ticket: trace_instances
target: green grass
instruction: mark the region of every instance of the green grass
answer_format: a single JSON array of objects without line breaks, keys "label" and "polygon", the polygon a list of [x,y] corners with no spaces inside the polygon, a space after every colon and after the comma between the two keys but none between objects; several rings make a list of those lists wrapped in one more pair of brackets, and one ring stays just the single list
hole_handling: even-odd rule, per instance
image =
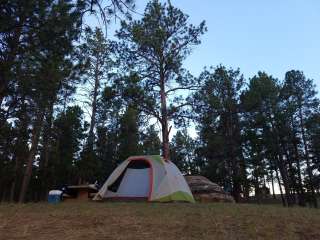
[{"label": "green grass", "polygon": [[50,205],[45,203],[20,205],[14,204],[0,204],[0,239],[83,239],[87,240],[96,239],[226,239],[320,239],[320,211],[306,208],[283,208],[279,206],[269,206],[215,203],[207,204],[193,204],[171,203],[166,204],[144,203],[95,203],[64,203],[56,205]]}]

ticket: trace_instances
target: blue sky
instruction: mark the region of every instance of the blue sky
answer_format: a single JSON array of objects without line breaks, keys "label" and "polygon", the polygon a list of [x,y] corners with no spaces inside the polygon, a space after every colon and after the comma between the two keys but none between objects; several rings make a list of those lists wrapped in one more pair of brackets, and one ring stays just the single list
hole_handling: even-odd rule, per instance
[{"label": "blue sky", "polygon": [[[205,66],[222,64],[228,67],[239,68],[246,78],[250,78],[260,70],[264,71],[282,80],[285,72],[292,69],[302,70],[308,78],[313,78],[319,91],[320,89],[320,0],[314,0],[240,0],[171,0],[172,4],[187,13],[190,18],[190,23],[199,24],[202,20],[206,21],[208,31],[202,38],[202,44],[196,47],[193,52],[185,62],[185,67],[191,71],[194,75],[198,75]],[[136,8],[137,12],[143,13],[147,0],[136,0]],[[134,18],[140,18],[136,14]],[[112,25],[111,29],[117,27]]]},{"label": "blue sky", "polygon": [[201,46],[198,46],[190,57],[186,62],[186,67],[196,74],[200,72],[203,66],[207,64],[214,65],[221,63],[227,66],[235,67],[239,67],[246,77],[252,77],[257,71],[262,70],[267,72],[278,78],[283,78],[286,71],[293,69],[299,69],[305,72],[308,77],[314,79],[318,86],[320,86],[320,1],[312,0],[267,0],[263,1],[251,0],[230,0],[220,1],[204,0],[198,1],[172,0],[172,3],[182,9],[189,14],[192,23],[199,23],[202,19],[206,20],[208,31],[204,37]]}]

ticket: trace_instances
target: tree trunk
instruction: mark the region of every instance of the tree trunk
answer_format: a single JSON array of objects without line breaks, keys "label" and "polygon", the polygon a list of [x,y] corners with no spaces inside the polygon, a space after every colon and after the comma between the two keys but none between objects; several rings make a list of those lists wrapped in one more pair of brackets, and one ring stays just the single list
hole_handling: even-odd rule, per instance
[{"label": "tree trunk", "polygon": [[301,206],[306,206],[305,199],[305,194],[304,192],[302,179],[301,166],[300,156],[299,156],[297,143],[294,140],[293,146],[294,144],[294,148],[295,160],[297,168],[298,182],[298,204]]},{"label": "tree trunk", "polygon": [[[289,184],[288,179],[288,173],[286,168],[285,163],[283,159],[283,153],[281,148],[282,148],[281,144],[282,140],[278,127],[276,127],[275,128],[273,119],[270,118],[271,128],[272,126],[272,132],[274,133],[275,143],[275,144],[277,155],[275,158],[275,164],[276,164],[275,168],[277,175],[277,176],[279,183],[280,184],[280,180],[278,174],[277,169],[279,169],[280,173],[283,183],[285,189],[285,193],[287,204],[289,207],[291,205],[291,201]],[[280,186],[280,190],[282,191],[281,186],[282,185],[278,185]],[[285,204],[283,200],[284,205],[285,207]]]},{"label": "tree trunk", "polygon": [[14,179],[11,185],[10,194],[10,202],[14,202],[15,191],[16,187],[16,179]]},{"label": "tree trunk", "polygon": [[231,163],[231,168],[232,186],[233,184],[232,190],[232,194],[236,202],[239,202],[241,197],[241,178],[244,176],[241,176],[240,171],[240,165],[239,156],[240,152],[237,149],[240,144],[238,140],[238,135],[236,131],[233,130],[238,122],[236,118],[234,121],[233,116],[235,112],[234,109],[230,108],[226,114],[226,135],[229,148],[230,152],[229,156],[229,160]]},{"label": "tree trunk", "polygon": [[277,163],[279,170],[280,174],[282,179],[285,191],[286,201],[288,206],[291,206],[292,204],[290,192],[290,188],[289,186],[287,170],[285,166],[282,154],[283,153],[279,154],[277,160],[278,158],[278,165]]},{"label": "tree trunk", "polygon": [[273,199],[276,199],[274,186],[274,182],[273,171],[271,171],[271,177],[272,191]]},{"label": "tree trunk", "polygon": [[280,193],[283,206],[285,207],[287,206],[286,201],[283,194],[282,188],[281,184],[282,186],[278,172],[277,168],[276,170],[276,177],[278,182]]},{"label": "tree trunk", "polygon": [[254,183],[255,199],[257,204],[261,204],[261,194],[260,190],[259,181],[258,177],[254,177]]},{"label": "tree trunk", "polygon": [[18,156],[16,156],[15,159],[15,163],[14,172],[13,181],[11,185],[10,194],[10,202],[14,202],[15,200],[16,183],[18,174],[18,170],[19,164]]},{"label": "tree trunk", "polygon": [[294,194],[293,191],[296,190],[297,190],[297,186],[295,174],[295,170],[293,166],[293,162],[292,159],[293,159],[285,148],[285,143],[283,142],[281,143],[283,154],[284,152],[285,160],[285,161],[288,165],[288,183],[290,187],[289,190],[290,188],[289,196],[290,194],[290,203],[292,204],[296,204],[295,192]]},{"label": "tree trunk", "polygon": [[170,158],[169,138],[168,118],[167,105],[166,100],[165,87],[165,83],[164,74],[160,74],[160,87],[161,107],[161,116],[162,136],[162,153],[165,160],[169,160]]},{"label": "tree trunk", "polygon": [[162,150],[163,156],[165,160],[169,160],[170,158],[170,153],[169,140],[169,136],[168,123],[165,116],[164,118],[163,116],[162,121]]},{"label": "tree trunk", "polygon": [[100,84],[99,75],[99,68],[98,61],[99,61],[97,58],[97,62],[95,67],[94,80],[94,87],[93,91],[92,108],[91,115],[90,126],[88,136],[88,148],[91,150],[93,150],[94,138],[94,130],[96,122],[97,103],[98,92]]},{"label": "tree trunk", "polygon": [[15,147],[14,155],[15,165],[14,167],[13,180],[11,184],[10,195],[10,200],[11,202],[16,201],[18,201],[17,196],[19,184],[18,184],[21,179],[23,163],[23,159],[24,159],[27,153],[26,149],[23,147],[26,147],[28,143],[28,127],[30,123],[28,120],[25,100],[25,96],[23,95],[20,100],[21,104],[21,109],[19,110],[18,117],[21,124],[20,125],[18,132],[17,140],[16,145],[20,147],[16,148]]},{"label": "tree trunk", "polygon": [[300,155],[298,149],[298,141],[296,137],[296,133],[295,130],[296,128],[294,122],[293,116],[291,116],[291,127],[292,129],[291,140],[293,148],[293,152],[294,160],[296,164],[297,170],[298,181],[297,185],[298,201],[299,206],[305,206],[305,194],[304,192],[302,179],[301,164]]},{"label": "tree trunk", "polygon": [[48,178],[49,180],[48,171],[49,160],[50,144],[50,140],[52,132],[52,123],[53,113],[54,101],[50,102],[49,110],[46,117],[46,122],[43,133],[43,149],[42,156],[43,154],[42,162],[40,162],[40,166],[39,166],[41,174],[41,189],[40,198],[44,200],[45,199],[47,198],[48,184]]},{"label": "tree trunk", "polygon": [[312,170],[311,170],[309,154],[307,143],[306,139],[304,125],[304,121],[301,107],[300,105],[299,112],[300,122],[301,132],[304,148],[305,157],[306,161],[307,168],[307,172],[309,179],[310,183],[310,187],[313,203],[314,207],[316,208],[318,207],[317,200],[317,196],[316,196],[314,187]]},{"label": "tree trunk", "polygon": [[31,146],[27,160],[27,165],[23,179],[20,193],[19,198],[19,202],[22,203],[24,202],[32,173],[32,169],[34,160],[36,153],[39,141],[39,138],[43,122],[44,115],[44,111],[41,111],[41,112],[37,114],[34,124],[32,132],[32,137]]}]

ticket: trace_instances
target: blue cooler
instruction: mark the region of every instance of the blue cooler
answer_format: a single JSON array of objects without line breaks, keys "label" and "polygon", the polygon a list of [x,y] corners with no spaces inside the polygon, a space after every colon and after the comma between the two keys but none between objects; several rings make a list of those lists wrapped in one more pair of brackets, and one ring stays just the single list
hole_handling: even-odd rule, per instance
[{"label": "blue cooler", "polygon": [[57,190],[51,190],[50,192],[49,190],[48,198],[48,202],[53,204],[57,204],[57,203],[61,202],[62,192],[63,191]]}]

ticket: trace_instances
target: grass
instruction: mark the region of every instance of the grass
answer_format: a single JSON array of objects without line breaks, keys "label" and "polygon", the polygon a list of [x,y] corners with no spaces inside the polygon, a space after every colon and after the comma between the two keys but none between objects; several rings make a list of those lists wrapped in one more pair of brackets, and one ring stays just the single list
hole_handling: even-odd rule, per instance
[{"label": "grass", "polygon": [[320,239],[320,211],[306,208],[283,208],[279,206],[270,206],[214,203],[208,204],[194,204],[172,203],[165,204],[147,203],[63,203],[56,205],[52,205],[44,203],[19,205],[15,204],[0,204],[0,239],[47,239],[83,239],[87,240],[96,239],[140,239],[164,239],[168,240],[179,239]]}]

